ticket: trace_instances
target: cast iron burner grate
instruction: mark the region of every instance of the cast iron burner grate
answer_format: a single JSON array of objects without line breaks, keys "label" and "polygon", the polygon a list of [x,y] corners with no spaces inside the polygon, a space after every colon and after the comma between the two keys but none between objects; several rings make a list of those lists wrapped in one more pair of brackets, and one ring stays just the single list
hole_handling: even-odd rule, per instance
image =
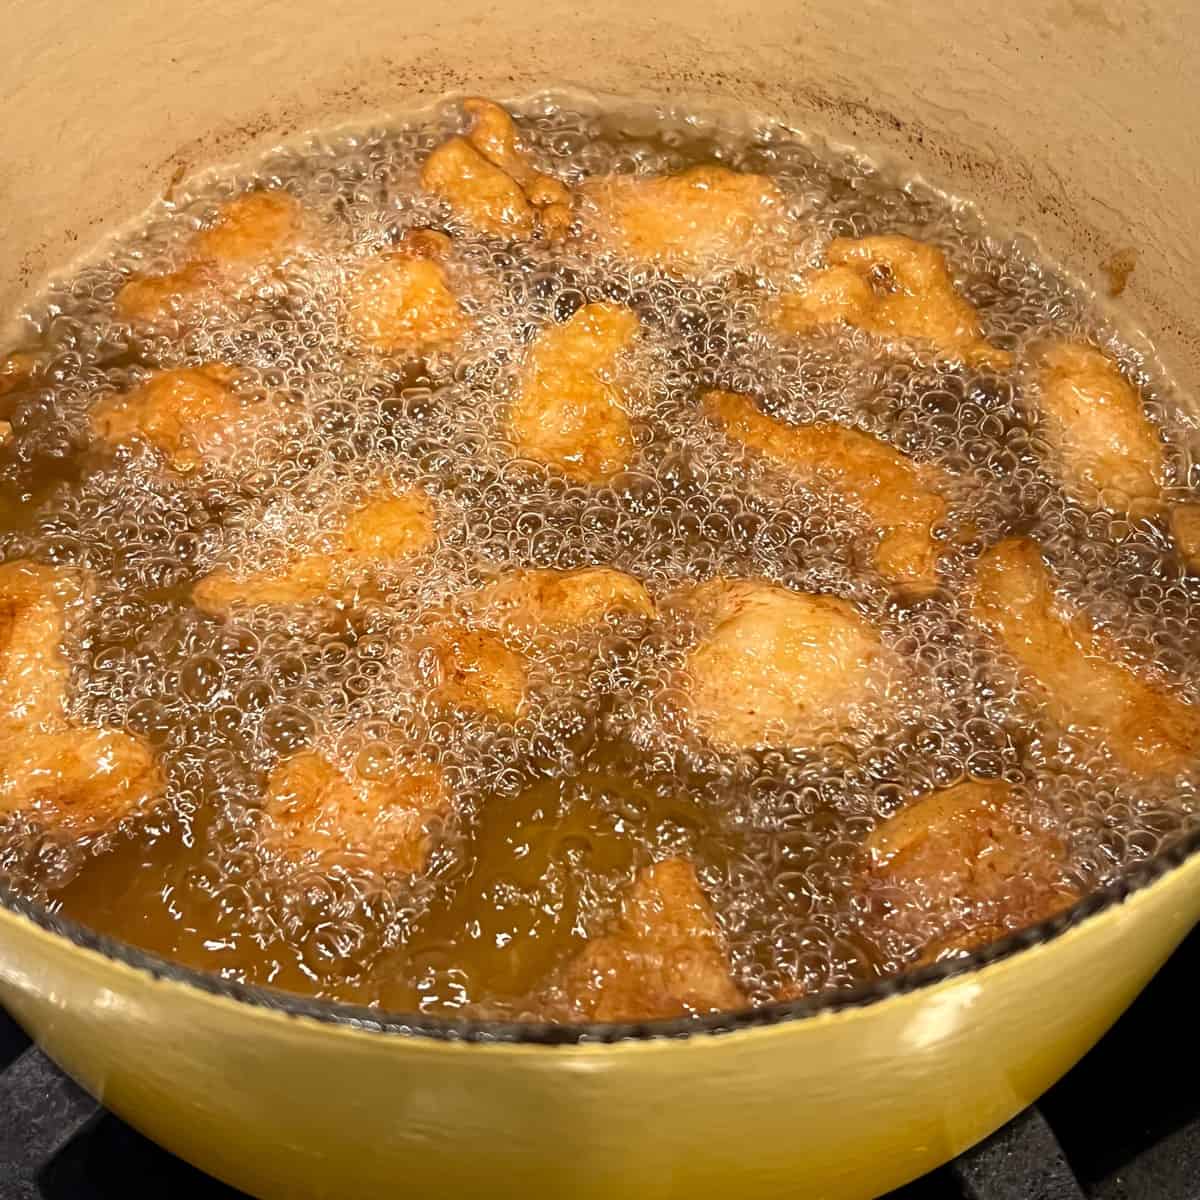
[{"label": "cast iron burner grate", "polygon": [[[1200,1093],[1191,1083],[1191,1033],[1195,1002],[1194,982],[1200,969],[1200,933],[1197,929],[1107,1037],[1055,1089],[993,1137],[944,1168],[892,1194],[885,1200],[1200,1200]],[[215,1182],[146,1140],[101,1108],[52,1065],[7,1018],[0,1014],[0,1200],[127,1200],[130,1195],[172,1196],[173,1200],[238,1200],[240,1193]],[[795,1200],[806,1200],[801,1187]]]}]

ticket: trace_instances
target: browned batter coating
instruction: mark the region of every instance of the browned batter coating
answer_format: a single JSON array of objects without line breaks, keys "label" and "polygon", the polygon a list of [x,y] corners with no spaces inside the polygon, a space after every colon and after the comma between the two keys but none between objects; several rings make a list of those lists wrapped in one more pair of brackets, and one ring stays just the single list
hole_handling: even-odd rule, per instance
[{"label": "browned batter coating", "polygon": [[694,166],[676,174],[653,177],[612,176],[588,185],[587,194],[597,210],[590,226],[599,243],[630,259],[652,262],[678,275],[702,275],[717,269],[751,269],[771,239],[772,229],[782,218],[786,200],[777,186],[765,176],[742,173],[712,164]]},{"label": "browned batter coating", "polygon": [[464,101],[464,109],[473,120],[467,136],[453,137],[432,152],[421,171],[422,187],[446,201],[455,215],[472,228],[489,235],[520,240],[532,238],[539,230],[549,239],[563,236],[571,224],[570,193],[563,183],[534,169],[519,145],[515,125],[506,110],[491,101],[475,98]]},{"label": "browned batter coating", "polygon": [[1060,342],[1041,347],[1036,374],[1037,404],[1045,437],[1053,449],[1065,488],[1074,498],[1095,507],[1105,506],[1106,495],[1117,502],[1118,510],[1157,510],[1165,471],[1164,447],[1155,427],[1148,419],[1136,390],[1122,376],[1114,363],[1098,350],[1080,343]]},{"label": "browned batter coating", "polygon": [[1200,750],[1200,710],[1186,704],[1117,661],[1118,648],[1109,636],[1095,628],[1084,612],[1070,614],[1054,595],[1053,583],[1034,541],[1014,537],[998,544],[983,556],[978,569],[973,610],[977,619],[994,634],[1022,668],[1037,682],[1047,712],[1060,727],[1081,727],[1100,740],[1123,766],[1138,773],[1170,772],[1183,768]]},{"label": "browned batter coating", "polygon": [[237,371],[218,363],[200,367],[157,371],[147,381],[129,392],[104,398],[92,409],[91,422],[95,435],[114,445],[143,442],[154,447],[174,470],[184,475],[210,464],[232,465],[246,452],[264,426],[281,423],[284,414],[280,404],[270,401],[249,402],[232,389]]},{"label": "browned batter coating", "polygon": [[347,296],[347,330],[362,345],[380,354],[418,353],[454,344],[462,335],[468,322],[449,284],[440,262],[450,250],[450,238],[430,230],[412,230],[404,235],[397,250],[366,263],[351,280]]},{"label": "browned batter coating", "polygon": [[141,739],[117,730],[76,727],[0,738],[0,812],[20,815],[76,837],[97,836],[162,796],[165,784],[162,773],[148,745]]},{"label": "browned batter coating", "polygon": [[887,578],[906,587],[921,589],[935,586],[938,545],[932,531],[946,516],[947,504],[937,489],[938,471],[919,466],[887,444],[866,433],[832,424],[789,425],[764,415],[748,396],[715,390],[704,395],[705,412],[722,426],[728,435],[782,465],[830,487],[852,505],[862,511],[881,536],[874,554],[876,568]]},{"label": "browned batter coating", "polygon": [[470,599],[470,605],[475,611],[487,612],[510,628],[519,628],[534,635],[597,623],[610,613],[621,611],[650,618],[657,614],[654,603],[643,585],[634,577],[608,567],[592,567],[567,571],[548,569],[511,570]]},{"label": "browned batter coating", "polygon": [[0,814],[16,814],[79,837],[97,835],[162,794],[164,781],[152,754],[142,740],[122,732],[74,726],[67,720],[66,703],[69,669],[64,647],[69,610],[81,602],[87,586],[86,577],[73,569],[44,566],[21,560],[0,565]]},{"label": "browned batter coating", "polygon": [[566,323],[544,329],[527,353],[518,394],[509,413],[509,434],[518,454],[555,467],[580,482],[601,482],[627,467],[633,457],[634,441],[623,393],[616,381],[618,355],[631,344],[640,327],[636,316],[625,307],[595,302],[579,309]]},{"label": "browned batter coating", "polygon": [[967,781],[923,796],[874,829],[865,845],[866,869],[873,880],[894,888],[913,901],[912,909],[898,909],[893,919],[932,932],[920,961],[935,961],[993,941],[1018,928],[1041,920],[1071,905],[1078,896],[1060,877],[1066,849],[1054,834],[1015,819],[1010,786],[1002,781]]},{"label": "browned batter coating", "polygon": [[303,224],[303,211],[298,201],[281,191],[253,191],[225,203],[213,224],[193,235],[179,269],[166,275],[134,277],[118,293],[114,304],[119,315],[133,321],[151,322],[182,313],[187,306],[219,294],[237,297],[250,279],[261,270],[275,269],[299,242]]},{"label": "browned batter coating", "polygon": [[714,741],[740,748],[808,744],[819,731],[851,722],[855,711],[865,700],[889,659],[877,632],[846,600],[799,593],[766,581],[715,579],[693,590],[686,603],[705,632],[687,660],[685,675],[688,720],[697,730]]},{"label": "browned batter coating", "polygon": [[363,503],[344,515],[338,528],[327,535],[325,548],[297,555],[281,569],[240,577],[222,567],[195,583],[192,602],[205,611],[226,616],[234,608],[261,605],[292,606],[325,599],[339,599],[351,594],[374,569],[420,554],[436,541],[436,514],[427,494],[418,490],[397,493],[384,484]]},{"label": "browned batter coating", "polygon": [[826,249],[827,268],[811,272],[803,281],[801,291],[780,296],[771,313],[776,324],[786,332],[804,333],[826,325],[847,324],[888,339],[928,341],[944,358],[1000,369],[1011,365],[1012,356],[985,341],[976,310],[957,292],[943,253],[935,247],[898,234],[857,239],[835,238]]},{"label": "browned batter coating", "polygon": [[471,629],[455,624],[440,628],[434,636],[434,650],[437,662],[438,680],[434,691],[441,699],[456,707],[489,714],[506,721],[513,721],[519,716],[524,704],[528,682],[528,662],[524,655],[508,647],[499,635],[486,629]]},{"label": "browned batter coating", "polygon": [[434,767],[395,762],[380,778],[365,778],[356,770],[342,770],[316,751],[306,750],[285,759],[272,771],[267,786],[262,844],[269,852],[289,862],[319,864],[346,858],[363,860],[372,868],[389,874],[410,875],[423,871],[427,864],[435,824],[449,812],[450,799],[440,770]]},{"label": "browned batter coating", "polygon": [[439,674],[436,693],[455,706],[487,712],[506,720],[514,720],[523,708],[528,684],[528,657],[505,641],[514,634],[529,640],[546,641],[563,632],[596,624],[612,613],[623,612],[649,618],[656,614],[655,604],[639,580],[610,568],[587,568],[570,571],[547,569],[514,570],[460,602],[474,620],[500,628],[468,627],[454,622],[436,632],[434,642]]},{"label": "browned batter coating", "polygon": [[1193,567],[1200,565],[1200,505],[1193,503],[1167,503],[1161,493],[1168,479],[1166,449],[1158,429],[1149,418],[1136,388],[1122,375],[1116,363],[1095,347],[1076,342],[1061,341],[1044,344],[1035,349],[1032,396],[1044,435],[1066,492],[1082,506],[1141,517],[1166,518],[1180,555]]},{"label": "browned batter coating", "polygon": [[54,725],[64,719],[69,667],[63,648],[69,610],[79,606],[85,594],[86,578],[79,572],[66,568],[46,566],[19,559],[0,565],[0,736]]},{"label": "browned batter coating", "polygon": [[642,869],[623,901],[621,914],[608,933],[591,940],[563,973],[563,987],[577,1020],[601,1022],[639,1021],[742,1008],[747,1001],[732,979],[727,949],[710,903],[700,887],[691,863],[674,857]]}]

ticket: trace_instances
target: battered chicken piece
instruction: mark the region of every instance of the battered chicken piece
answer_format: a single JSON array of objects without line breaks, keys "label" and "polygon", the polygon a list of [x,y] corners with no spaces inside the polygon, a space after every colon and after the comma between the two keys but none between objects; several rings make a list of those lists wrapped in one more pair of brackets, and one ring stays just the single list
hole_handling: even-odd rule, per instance
[{"label": "battered chicken piece", "polygon": [[[1021,926],[1035,923],[1069,906],[1078,896],[1059,876],[1066,852],[1059,838],[1042,829],[1020,826],[1014,818],[1010,786],[1002,781],[967,781],[923,796],[877,827],[865,844],[866,867],[871,879],[901,891],[915,906],[896,909],[894,920],[933,931],[919,961],[936,961],[993,941]],[[929,898],[935,901],[936,913],[929,912]]]},{"label": "battered chicken piece", "polygon": [[453,137],[433,151],[420,173],[423,188],[446,201],[457,217],[484,234],[521,240],[532,238],[539,228],[551,240],[565,234],[571,222],[570,193],[563,183],[534,169],[519,146],[515,126],[507,111],[491,101],[472,97],[462,105],[473,121],[466,137]]},{"label": "battered chicken piece", "polygon": [[303,211],[298,201],[281,191],[253,191],[225,203],[213,225],[196,233],[188,245],[183,263],[176,271],[160,276],[135,277],[121,288],[114,302],[119,315],[134,321],[152,322],[180,312],[185,307],[220,293],[237,295],[260,270],[276,268],[298,243],[303,227]]},{"label": "battered chicken piece", "polygon": [[684,859],[672,858],[642,869],[624,900],[621,915],[608,934],[592,939],[564,971],[563,988],[572,1004],[576,1019],[599,1022],[639,1021],[742,1008],[746,998],[732,980],[727,949],[709,901],[700,887],[692,865]]},{"label": "battered chicken piece", "polygon": [[440,679],[436,690],[441,699],[457,707],[490,714],[503,720],[512,721],[518,717],[523,706],[528,683],[528,664],[524,655],[508,647],[497,633],[482,629],[469,629],[460,625],[450,625],[438,631],[433,641]]},{"label": "battered chicken piece", "polygon": [[573,570],[535,569],[511,571],[472,597],[471,608],[501,616],[506,626],[536,633],[550,633],[593,623],[618,610],[652,619],[657,614],[654,602],[640,581],[613,568],[596,567]]},{"label": "battered chicken piece", "polygon": [[58,730],[0,734],[0,813],[21,815],[76,837],[91,837],[106,831],[127,817],[161,797],[165,786],[162,773],[148,745],[141,739],[119,731],[86,727],[64,728]]},{"label": "battered chicken piece", "polygon": [[1018,537],[1001,542],[986,553],[979,563],[973,612],[1039,686],[1048,714],[1062,727],[1086,727],[1129,770],[1143,774],[1177,771],[1200,751],[1200,710],[1185,704],[1115,660],[1118,648],[1106,634],[1095,629],[1085,613],[1068,614],[1057,600],[1037,544]]},{"label": "battered chicken piece", "polygon": [[435,511],[427,495],[419,490],[398,493],[383,485],[362,504],[346,515],[339,529],[328,534],[325,548],[295,556],[281,571],[256,573],[239,579],[227,569],[222,567],[195,583],[192,602],[207,613],[226,615],[235,608],[259,605],[292,606],[324,599],[340,599],[352,594],[373,569],[414,556],[429,548],[436,539]]},{"label": "battered chicken piece", "polygon": [[751,270],[770,237],[772,227],[781,220],[786,203],[782,191],[766,176],[740,173],[718,165],[697,165],[676,174],[653,177],[611,176],[588,186],[587,193],[598,211],[591,225],[601,244],[630,259],[652,262],[674,273],[687,276],[706,274],[717,268]]},{"label": "battered chicken piece", "polygon": [[233,465],[266,425],[281,423],[285,416],[281,405],[272,401],[245,402],[231,387],[237,372],[222,364],[208,364],[198,368],[185,368],[155,372],[145,383],[124,394],[110,396],[96,404],[90,416],[94,434],[113,445],[143,442],[152,445],[175,471],[186,475],[208,464]]},{"label": "battered chicken piece", "polygon": [[0,398],[26,384],[32,376],[36,368],[36,358],[28,352],[14,351],[0,359]]},{"label": "battered chicken piece", "polygon": [[456,297],[450,289],[439,261],[450,251],[450,238],[431,230],[412,230],[405,234],[397,250],[368,263],[351,282],[348,291],[348,332],[360,343],[380,354],[417,353],[455,343],[464,332],[467,322]]},{"label": "battered chicken piece", "polygon": [[78,605],[84,595],[85,579],[79,572],[18,560],[0,565],[0,737],[51,726],[63,720],[69,669],[63,649],[69,607]]},{"label": "battered chicken piece", "polygon": [[19,814],[79,837],[100,833],[162,793],[164,781],[149,749],[141,740],[119,731],[71,727],[65,714],[69,667],[63,649],[69,610],[85,596],[86,579],[80,572],[20,560],[0,565],[0,814]]},{"label": "battered chicken piece", "polygon": [[936,587],[937,544],[932,529],[946,516],[947,504],[936,489],[937,471],[919,466],[887,444],[866,433],[832,424],[789,425],[764,415],[747,396],[717,390],[704,395],[704,410],[733,438],[767,456],[771,460],[828,485],[854,507],[860,508],[881,536],[875,550],[875,567],[887,578],[913,591]]},{"label": "battered chicken piece", "polygon": [[262,843],[269,852],[291,863],[324,862],[350,857],[365,859],[373,868],[389,874],[410,875],[423,871],[428,861],[434,826],[450,809],[449,795],[440,770],[421,764],[396,764],[381,778],[363,778],[356,770],[344,771],[317,752],[306,749],[279,763],[269,777],[264,810],[268,818],[263,830]]},{"label": "battered chicken piece", "polygon": [[1119,509],[1157,511],[1165,470],[1164,448],[1155,428],[1147,417],[1137,392],[1122,376],[1114,363],[1098,350],[1080,343],[1060,342],[1043,347],[1038,355],[1037,403],[1044,433],[1055,452],[1066,490],[1080,502],[1102,505],[1101,493],[1115,491],[1123,494]]},{"label": "battered chicken piece", "polygon": [[1039,347],[1035,354],[1035,401],[1043,433],[1053,452],[1066,492],[1077,502],[1089,508],[1128,513],[1135,517],[1165,518],[1180,554],[1193,568],[1200,567],[1200,504],[1170,504],[1163,499],[1161,491],[1168,477],[1165,448],[1158,431],[1147,415],[1137,391],[1121,374],[1116,364],[1099,350],[1078,342],[1054,342]]},{"label": "battered chicken piece", "polygon": [[845,600],[795,592],[767,581],[715,579],[695,589],[685,602],[706,632],[686,661],[687,718],[701,733],[717,742],[740,748],[807,744],[818,731],[851,724],[889,658],[876,630]]},{"label": "battered chicken piece", "polygon": [[541,333],[527,354],[518,395],[509,412],[509,434],[519,454],[556,467],[578,482],[602,482],[627,467],[634,453],[633,435],[621,388],[614,381],[617,356],[631,344],[640,327],[637,318],[628,308],[595,302],[579,309],[565,324],[549,327]]},{"label": "battered chicken piece", "polygon": [[463,600],[463,606],[475,619],[503,626],[501,632],[455,624],[446,626],[436,633],[434,643],[440,674],[438,693],[451,704],[492,714],[506,720],[515,720],[523,706],[528,685],[528,660],[525,654],[506,644],[504,636],[517,633],[536,640],[548,640],[558,633],[596,623],[617,610],[651,618],[657,613],[653,601],[639,580],[609,568],[587,568],[573,571],[541,570],[515,570]]},{"label": "battered chicken piece", "polygon": [[826,249],[827,268],[809,273],[799,293],[781,295],[772,312],[775,323],[786,332],[803,333],[825,325],[848,324],[888,339],[914,339],[930,342],[944,358],[999,369],[1009,366],[1013,356],[990,345],[983,337],[977,312],[957,291],[943,254],[935,247],[901,235],[885,235],[859,239],[835,238]]}]

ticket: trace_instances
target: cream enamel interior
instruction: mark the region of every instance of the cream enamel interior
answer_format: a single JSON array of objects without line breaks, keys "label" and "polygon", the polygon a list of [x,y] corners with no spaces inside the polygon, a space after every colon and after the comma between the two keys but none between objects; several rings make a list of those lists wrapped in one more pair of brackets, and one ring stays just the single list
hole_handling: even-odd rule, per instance
[{"label": "cream enamel interior", "polygon": [[[0,89],[0,311],[11,313],[42,280],[144,208],[176,177],[318,126],[366,120],[456,91],[515,96],[554,86],[711,107],[735,102],[914,165],[930,180],[977,201],[996,220],[1036,233],[1046,250],[1103,291],[1111,257],[1132,250],[1137,264],[1120,306],[1128,328],[1150,339],[1186,394],[1200,364],[1197,178],[1200,129],[1190,118],[1200,10],[1107,0],[1030,0],[1020,5],[753,0],[708,5],[618,0],[588,11],[554,0],[537,5],[384,5],[376,0],[128,3],[101,7],[63,0],[53,5],[5,4]],[[1106,1028],[1193,923],[1200,908],[1200,859],[1054,940],[975,972],[874,1005],[740,1033],[676,1041],[573,1047],[458,1045],[319,1024],[161,981],[0,912],[0,996],[60,1061],[135,1125],[206,1169],[262,1197],[395,1196],[399,1180],[412,1195],[870,1197],[931,1167],[1000,1124],[1067,1068]]]}]

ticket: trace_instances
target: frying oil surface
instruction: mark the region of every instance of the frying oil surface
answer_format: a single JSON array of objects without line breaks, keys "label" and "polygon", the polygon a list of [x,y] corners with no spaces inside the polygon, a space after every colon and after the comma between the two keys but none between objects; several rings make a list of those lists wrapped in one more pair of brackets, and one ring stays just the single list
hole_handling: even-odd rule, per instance
[{"label": "frying oil surface", "polygon": [[[551,98],[520,106],[519,128],[539,168],[572,186],[614,174],[655,176],[711,161],[769,177],[783,194],[765,241],[793,247],[782,265],[707,263],[697,272],[628,261],[601,240],[507,240],[460,225],[418,179],[429,152],[463,124],[457,103],[398,127],[330,137],[271,154],[251,176],[219,178],[155,211],[142,230],[50,292],[30,320],[39,372],[8,397],[13,432],[0,463],[0,556],[87,569],[92,590],[69,638],[71,719],[145,737],[166,773],[166,800],[114,832],[80,840],[18,815],[8,821],[2,863],[16,884],[95,928],[229,978],[399,1009],[509,1015],[555,1013],[566,962],[611,925],[637,872],[667,857],[690,860],[718,922],[736,986],[749,1003],[850,985],[904,968],[937,943],[961,894],[886,874],[864,884],[871,833],[917,798],[969,781],[1008,781],[1018,844],[1009,861],[1016,877],[1053,875],[1057,894],[1072,898],[1112,878],[1194,824],[1196,773],[1190,760],[1167,775],[1136,774],[1092,739],[1047,718],[1045,699],[972,616],[970,586],[980,552],[1010,534],[1036,538],[1064,595],[1111,635],[1113,653],[1186,702],[1197,698],[1200,592],[1160,522],[1084,508],[1062,489],[1019,370],[940,359],[918,340],[904,353],[851,326],[789,336],[770,324],[763,301],[837,238],[901,232],[941,248],[989,343],[1022,361],[1047,337],[1099,344],[1139,386],[1148,414],[1165,433],[1172,498],[1185,498],[1196,483],[1194,423],[1028,243],[989,236],[970,209],[772,127],[729,128]],[[752,578],[843,600],[886,649],[849,721],[811,712],[802,739],[740,750],[688,722],[688,667],[704,623],[680,596],[715,578]],[[827,421],[873,434],[943,479],[947,512],[936,528],[942,587],[901,597],[874,556],[877,531],[845,492],[738,445],[703,411],[707,389],[750,395],[765,413],[796,426]],[[508,419],[533,339],[595,303],[627,306],[640,327],[619,362],[631,442],[628,464],[599,483],[515,456]],[[655,613],[615,610],[585,625],[513,634],[529,676],[515,716],[451,701],[432,683],[446,613],[512,568],[573,569],[615,567],[645,584]],[[385,778],[390,763],[419,760],[449,795],[432,822],[425,870],[391,873],[351,840],[319,862],[273,855],[264,807],[278,765],[310,749],[341,770]],[[147,328],[120,318],[113,302],[126,279],[178,270],[181,248],[227,199],[252,186],[287,191],[309,222],[303,248],[245,297]],[[436,533],[419,553],[387,562],[348,593],[309,604],[240,606],[226,613],[193,603],[192,584],[216,570],[270,575],[329,544],[330,531],[378,488],[429,497]],[[153,369],[230,366],[234,391],[278,417],[249,423],[235,458],[174,471],[143,447],[99,446],[88,415],[104,397],[137,388]],[[348,308],[357,270],[416,228],[454,234],[444,271],[465,318],[459,341],[413,354],[366,353]],[[1016,885],[973,925],[1002,932],[1046,913]]]}]

